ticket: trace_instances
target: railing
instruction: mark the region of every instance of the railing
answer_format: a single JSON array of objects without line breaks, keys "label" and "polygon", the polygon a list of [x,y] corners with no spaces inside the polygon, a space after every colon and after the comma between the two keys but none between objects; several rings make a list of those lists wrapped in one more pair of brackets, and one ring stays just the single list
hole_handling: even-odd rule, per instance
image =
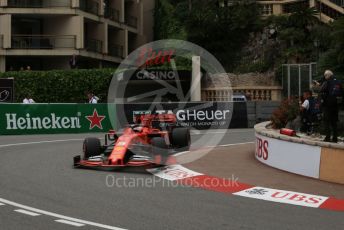
[{"label": "railing", "polygon": [[102,41],[94,39],[87,39],[86,42],[86,46],[85,46],[87,51],[95,52],[99,53],[102,53],[103,44]]},{"label": "railing", "polygon": [[123,50],[123,46],[115,44],[109,44],[108,51],[109,55],[111,56],[123,58],[124,54]]},{"label": "railing", "polygon": [[271,4],[264,4],[260,5],[260,14],[263,16],[268,16],[273,14],[273,5]]},{"label": "railing", "polygon": [[132,27],[137,28],[138,22],[138,21],[137,17],[131,16],[126,16],[126,21],[125,21],[127,25]]},{"label": "railing", "polygon": [[202,92],[202,101],[214,101],[218,102],[225,101],[230,101],[231,99],[231,90],[229,89],[203,89]]},{"label": "railing", "polygon": [[254,87],[233,87],[233,93],[238,93],[242,94],[246,96],[248,100],[257,101],[280,101],[282,97],[282,87],[278,86],[258,86]]},{"label": "railing", "polygon": [[110,19],[110,20],[119,22],[120,20],[120,11],[116,9],[110,8],[105,8],[104,15],[104,17]]},{"label": "railing", "polygon": [[7,5],[8,7],[17,8],[40,8],[59,7],[70,7],[71,5],[71,1],[69,0],[8,0],[8,4]]},{"label": "railing", "polygon": [[319,8],[321,13],[326,15],[331,18],[336,20],[337,19],[343,16],[343,13],[339,12],[333,8],[327,5],[322,3],[321,1],[317,0],[316,3],[316,7],[318,10]]},{"label": "railing", "polygon": [[282,87],[276,86],[258,86],[256,87],[251,87],[253,88],[248,87],[244,88],[238,87],[234,87],[231,89],[202,89],[202,100],[209,101],[229,101],[231,93],[236,94],[242,94],[246,96],[247,100],[258,101],[277,101],[281,100],[282,91]]},{"label": "railing", "polygon": [[12,35],[11,45],[12,49],[48,49],[69,48],[75,48],[76,46],[76,36],[72,35]]},{"label": "railing", "polygon": [[329,1],[341,7],[344,7],[344,0],[331,0]]},{"label": "railing", "polygon": [[92,14],[99,15],[99,3],[93,0],[80,0],[80,9],[84,11]]}]

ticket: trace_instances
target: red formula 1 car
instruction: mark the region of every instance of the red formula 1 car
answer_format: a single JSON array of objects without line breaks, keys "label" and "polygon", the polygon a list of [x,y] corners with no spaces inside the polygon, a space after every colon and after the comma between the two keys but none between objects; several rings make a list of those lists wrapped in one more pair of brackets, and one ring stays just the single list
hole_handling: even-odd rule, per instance
[{"label": "red formula 1 car", "polygon": [[190,147],[190,129],[176,126],[176,117],[172,114],[158,114],[156,115],[142,115],[135,117],[135,124],[129,125],[119,132],[109,131],[105,136],[105,144],[101,146],[101,141],[97,138],[85,138],[83,145],[83,156],[78,156],[74,157],[74,167],[95,168],[99,167],[104,168],[114,168],[128,166],[142,166],[156,164],[166,164],[171,155],[179,151],[187,151]]}]

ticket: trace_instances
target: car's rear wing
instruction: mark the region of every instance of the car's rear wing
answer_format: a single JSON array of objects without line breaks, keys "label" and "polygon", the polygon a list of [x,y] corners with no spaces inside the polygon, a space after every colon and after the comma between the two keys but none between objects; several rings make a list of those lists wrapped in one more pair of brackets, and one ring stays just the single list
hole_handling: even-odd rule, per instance
[{"label": "car's rear wing", "polygon": [[153,123],[151,122],[169,123],[176,123],[177,121],[176,116],[173,114],[148,114],[144,115],[138,115],[134,117],[134,123],[139,124],[141,124],[149,126]]}]

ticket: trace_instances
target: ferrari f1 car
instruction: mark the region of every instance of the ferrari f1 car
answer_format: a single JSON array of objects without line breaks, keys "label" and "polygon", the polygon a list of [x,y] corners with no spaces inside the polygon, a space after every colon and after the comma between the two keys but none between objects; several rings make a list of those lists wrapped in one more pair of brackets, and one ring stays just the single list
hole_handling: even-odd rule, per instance
[{"label": "ferrari f1 car", "polygon": [[190,130],[185,127],[181,127],[177,125],[176,118],[173,114],[156,114],[152,115],[142,115],[135,117],[135,124],[125,126],[125,128],[118,132],[111,130],[105,135],[105,144],[101,145],[100,139],[96,138],[86,138],[83,143],[83,155],[74,156],[74,167],[93,168],[99,167],[104,168],[113,168],[129,166],[143,166],[155,164],[166,164],[173,154],[179,151],[187,151],[190,147]]}]

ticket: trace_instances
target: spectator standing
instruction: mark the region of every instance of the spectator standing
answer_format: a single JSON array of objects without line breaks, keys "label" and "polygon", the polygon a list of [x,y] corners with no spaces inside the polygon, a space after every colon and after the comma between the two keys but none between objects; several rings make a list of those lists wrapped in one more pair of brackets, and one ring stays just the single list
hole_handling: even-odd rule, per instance
[{"label": "spectator standing", "polygon": [[303,101],[300,105],[301,117],[302,124],[301,131],[307,133],[307,135],[311,135],[314,131],[313,129],[315,124],[315,122],[319,121],[320,109],[320,105],[317,100],[313,97],[312,92],[311,90],[306,90],[303,94]]},{"label": "spectator standing", "polygon": [[32,104],[36,102],[28,95],[29,96],[26,96],[23,100],[23,104]]},{"label": "spectator standing", "polygon": [[[342,97],[342,87],[340,81],[336,80],[331,70],[326,70],[324,74],[325,80],[321,86],[321,90],[320,90],[322,101],[322,105],[324,113],[324,123],[326,131],[326,136],[324,141],[328,142],[332,142],[337,143],[337,135],[338,109],[338,105],[337,98]],[[332,135],[332,141],[331,138],[331,133]]]},{"label": "spectator standing", "polygon": [[99,98],[92,93],[89,92],[87,95],[89,104],[97,104],[99,99]]},{"label": "spectator standing", "polygon": [[77,69],[78,62],[77,58],[75,54],[73,54],[73,55],[69,61],[70,67],[72,69]]}]

